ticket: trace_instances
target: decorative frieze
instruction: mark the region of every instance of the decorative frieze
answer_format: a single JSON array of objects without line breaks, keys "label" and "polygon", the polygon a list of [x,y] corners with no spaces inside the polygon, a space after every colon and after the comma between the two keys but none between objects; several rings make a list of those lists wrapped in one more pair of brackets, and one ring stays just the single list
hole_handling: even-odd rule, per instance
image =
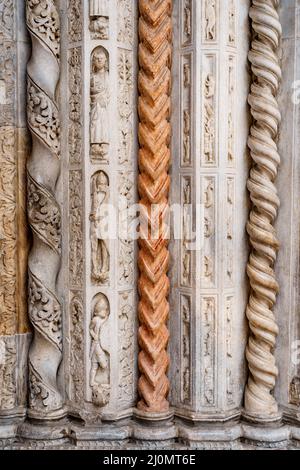
[{"label": "decorative frieze", "polygon": [[82,4],[82,0],[69,0],[68,5],[68,33],[69,41],[72,43],[80,42],[82,39],[83,17]]},{"label": "decorative frieze", "polygon": [[134,398],[136,394],[135,389],[135,343],[136,343],[134,326],[135,322],[134,317],[135,313],[133,308],[134,302],[133,291],[126,291],[119,294],[118,317],[118,325],[119,357],[119,376],[118,399],[123,404],[129,405],[133,403]]},{"label": "decorative frieze", "polygon": [[82,294],[75,291],[76,292],[71,292],[70,305],[69,309],[70,313],[70,374],[71,378],[70,385],[70,397],[69,397],[73,404],[79,404],[83,402],[84,396],[84,377],[83,372],[85,367],[84,356],[84,340],[85,336],[83,327],[84,321],[84,307]]},{"label": "decorative frieze", "polygon": [[1,127],[0,130],[0,331],[1,335],[13,335],[16,331],[16,284],[17,245],[16,222],[16,193],[17,171],[15,157],[16,148],[15,135],[15,131],[13,127]]},{"label": "decorative frieze", "polygon": [[118,63],[119,93],[118,100],[119,122],[119,137],[118,156],[120,165],[124,165],[129,163],[132,156],[133,144],[133,69],[132,65],[133,61],[133,55],[131,51],[119,49],[118,54]]},{"label": "decorative frieze", "polygon": [[117,0],[118,22],[118,42],[130,45],[128,46],[133,46],[134,38],[134,29],[135,31],[134,22],[134,16],[135,0]]},{"label": "decorative frieze", "polygon": [[119,199],[119,257],[118,261],[119,263],[118,269],[119,273],[119,285],[124,286],[131,286],[134,279],[134,241],[130,234],[130,223],[133,217],[130,213],[130,208],[134,201],[134,177],[133,173],[127,172],[123,172],[119,174],[119,183],[118,187]]},{"label": "decorative frieze", "polygon": [[69,264],[70,284],[73,289],[82,289],[83,283],[84,256],[83,253],[83,210],[82,206],[83,202],[83,178],[81,170],[71,170],[69,173]]},{"label": "decorative frieze", "polygon": [[81,70],[82,64],[82,47],[70,49],[68,54],[69,76],[69,133],[68,137],[69,155],[69,161],[70,165],[80,165],[82,161],[83,144],[82,131],[82,74]]}]

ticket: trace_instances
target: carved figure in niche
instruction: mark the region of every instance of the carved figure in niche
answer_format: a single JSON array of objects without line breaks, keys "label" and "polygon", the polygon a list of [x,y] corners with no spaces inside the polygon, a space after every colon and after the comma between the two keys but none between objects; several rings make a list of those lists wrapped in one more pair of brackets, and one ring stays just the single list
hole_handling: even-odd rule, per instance
[{"label": "carved figure in niche", "polygon": [[296,405],[296,406],[300,406],[300,377],[294,377],[290,385],[290,403]]},{"label": "carved figure in niche", "polygon": [[229,43],[234,44],[235,40],[235,0],[230,0],[229,11]]},{"label": "carved figure in niche", "polygon": [[100,39],[104,40],[109,39],[109,19],[108,0],[90,0],[90,30],[92,34],[92,39]]},{"label": "carved figure in niche", "polygon": [[212,281],[213,275],[213,264],[211,259],[209,256],[205,256],[204,259],[204,276],[210,280],[211,281]]},{"label": "carved figure in niche", "polygon": [[184,77],[184,87],[186,88],[190,87],[191,83],[191,74],[190,65],[187,63],[185,64],[184,65],[183,73]]},{"label": "carved figure in niche", "polygon": [[234,158],[234,152],[233,148],[234,140],[234,135],[233,122],[232,113],[230,112],[228,116],[228,162],[231,163],[233,162]]},{"label": "carved figure in niche", "polygon": [[106,174],[102,171],[95,173],[92,179],[92,192],[91,196],[92,200],[92,209],[90,217],[91,225],[91,240],[92,262],[92,279],[97,283],[103,284],[108,280],[109,274],[110,257],[108,248],[107,235],[105,232],[107,228],[107,221],[106,206],[108,202],[109,192],[109,180]]},{"label": "carved figure in niche", "polygon": [[232,301],[231,299],[227,299],[226,308],[227,329],[226,346],[227,351],[227,355],[228,357],[232,357],[232,344],[231,340],[232,334]]},{"label": "carved figure in niche", "polygon": [[204,232],[205,238],[208,238],[212,235],[213,231],[212,221],[209,217],[205,217],[204,220]]},{"label": "carved figure in niche", "polygon": [[184,31],[187,38],[189,39],[191,35],[191,8],[190,1],[188,0],[185,2],[184,11]]},{"label": "carved figure in niche", "polygon": [[190,163],[190,157],[191,153],[190,146],[190,127],[191,129],[190,122],[190,114],[188,110],[184,110],[184,143],[183,141],[184,149],[184,163]]},{"label": "carved figure in niche", "polygon": [[95,299],[94,304],[91,323],[89,329],[91,337],[91,343],[90,358],[91,362],[90,379],[90,385],[92,389],[92,400],[95,405],[100,406],[104,406],[109,402],[110,392],[110,367],[109,340],[108,321],[110,312],[108,299],[102,294],[98,294]]},{"label": "carved figure in niche", "polygon": [[215,125],[213,103],[213,99],[215,91],[215,81],[214,77],[210,74],[208,74],[205,81],[205,93],[204,91],[205,98],[204,109],[205,113],[204,120],[204,147],[205,161],[208,163],[214,163],[214,150],[215,128],[214,130]]},{"label": "carved figure in niche", "polygon": [[183,192],[183,203],[184,201],[183,208],[183,285],[189,285],[190,281],[191,269],[191,253],[189,249],[190,236],[191,220],[190,210],[191,198],[191,189],[190,180],[185,179],[184,183]]},{"label": "carved figure in niche", "polygon": [[107,51],[103,47],[99,46],[94,51],[92,55],[91,88],[90,89],[91,102],[90,125],[90,133],[91,155],[92,160],[96,162],[107,162],[108,158],[109,142],[109,112],[108,108],[110,95],[109,92],[109,60]]},{"label": "carved figure in niche", "polygon": [[204,193],[204,200],[205,208],[210,208],[213,206],[214,198],[214,185],[213,181],[210,180]]},{"label": "carved figure in niche", "polygon": [[216,0],[206,0],[205,11],[205,21],[206,25],[205,32],[206,40],[214,40],[215,38],[216,30],[215,32],[216,24]]}]

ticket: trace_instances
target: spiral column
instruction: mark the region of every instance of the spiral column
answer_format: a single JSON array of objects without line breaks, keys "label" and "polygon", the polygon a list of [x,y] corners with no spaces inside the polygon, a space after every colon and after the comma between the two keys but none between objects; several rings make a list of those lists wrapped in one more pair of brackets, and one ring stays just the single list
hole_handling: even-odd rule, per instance
[{"label": "spiral column", "polygon": [[56,95],[56,88],[59,80],[60,70],[59,56],[60,52],[60,26],[58,9],[55,0],[26,0],[27,25],[32,41],[32,54],[27,69],[28,74],[27,105],[28,124],[32,135],[32,152],[27,164],[28,178],[28,217],[33,236],[33,243],[29,258],[29,315],[33,328],[33,339],[29,354],[29,379],[30,385],[29,416],[41,419],[57,418],[62,415],[62,398],[59,392],[57,382],[58,369],[62,359],[62,332],[61,328],[62,306],[57,296],[56,281],[60,269],[61,251],[61,212],[56,196],[56,184],[61,171],[60,156],[60,126]]},{"label": "spiral column", "polygon": [[169,305],[168,301],[169,287],[168,271],[169,259],[167,232],[165,217],[168,210],[168,200],[170,181],[168,173],[170,158],[170,102],[171,82],[172,26],[171,18],[172,0],[140,0],[139,38],[140,36],[139,55],[140,68],[139,75],[139,140],[140,144],[139,161],[139,184],[141,215],[139,265],[140,273],[139,284],[140,300],[138,309],[140,322],[139,335],[140,352],[139,357],[139,369],[141,374],[138,387],[141,399],[137,409],[147,413],[158,413],[168,411],[169,406],[167,398],[169,387],[169,382],[166,374],[169,364],[167,349],[169,333],[166,323],[169,316]]},{"label": "spiral column", "polygon": [[274,271],[274,266],[279,246],[274,227],[274,223],[280,203],[275,185],[280,159],[277,149],[277,139],[280,120],[280,114],[277,97],[281,73],[278,51],[281,37],[281,27],[278,14],[279,0],[253,0],[250,10],[250,16],[252,21],[253,39],[249,57],[253,74],[253,81],[249,98],[253,122],[248,143],[253,164],[248,182],[248,187],[253,205],[247,226],[252,249],[247,269],[251,287],[251,291],[247,309],[247,316],[250,328],[250,336],[246,352],[250,373],[245,394],[245,409],[248,414],[269,418],[277,414],[278,408],[276,401],[272,394],[278,372],[273,351],[278,330],[272,309],[276,301],[278,286]]}]

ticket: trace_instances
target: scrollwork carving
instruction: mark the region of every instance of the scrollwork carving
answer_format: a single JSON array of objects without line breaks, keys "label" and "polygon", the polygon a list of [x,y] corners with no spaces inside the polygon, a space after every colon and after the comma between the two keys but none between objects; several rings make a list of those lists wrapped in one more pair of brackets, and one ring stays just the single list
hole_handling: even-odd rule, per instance
[{"label": "scrollwork carving", "polygon": [[46,244],[59,253],[61,250],[61,218],[60,207],[53,198],[51,193],[41,185],[36,184],[36,183],[30,175],[28,175],[28,217],[32,229],[43,241]]},{"label": "scrollwork carving", "polygon": [[135,2],[132,0],[118,0],[118,42],[133,45],[134,32],[133,19],[133,6]]},{"label": "scrollwork carving", "polygon": [[53,0],[26,0],[27,26],[32,33],[42,40],[44,44],[48,46],[52,53],[58,58],[60,49],[59,47],[60,37],[60,23],[58,11]]},{"label": "scrollwork carving", "polygon": [[15,333],[16,329],[16,320],[15,316],[16,308],[16,262],[17,243],[16,232],[16,178],[17,172],[15,158],[15,129],[7,126],[0,128],[0,333],[4,335],[11,335]]},{"label": "scrollwork carving", "polygon": [[77,42],[81,41],[82,37],[82,16],[83,18],[82,11],[82,0],[69,0],[68,9],[68,32],[71,42]]},{"label": "scrollwork carving", "polygon": [[82,50],[80,47],[74,48],[69,51],[69,56],[68,60],[69,66],[69,118],[70,122],[69,129],[69,160],[72,165],[80,164],[82,159],[82,148],[83,144],[82,139],[82,76],[81,68],[82,64]]},{"label": "scrollwork carving", "polygon": [[83,253],[83,215],[82,211],[83,183],[81,170],[71,170],[69,174],[69,214],[70,236],[70,249],[69,253],[70,273],[70,281],[72,288],[78,288],[82,287],[84,258]]},{"label": "scrollwork carving", "polygon": [[70,370],[71,380],[70,387],[71,385],[70,396],[72,403],[78,404],[82,403],[84,396],[83,370],[85,366],[84,361],[84,331],[83,326],[84,318],[82,293],[71,293],[72,298],[70,302],[70,320],[71,324],[70,329]]},{"label": "scrollwork carving", "polygon": [[28,92],[27,111],[28,121],[32,131],[50,147],[57,155],[59,152],[59,147],[60,127],[57,108],[51,99],[29,79],[28,82]]},{"label": "scrollwork carving", "polygon": [[133,100],[132,53],[131,51],[119,50],[118,59],[119,89],[118,103],[119,117],[119,146],[118,150],[119,158],[119,164],[123,165],[128,163],[132,155],[133,137]]},{"label": "scrollwork carving", "polygon": [[61,312],[61,306],[54,293],[52,293],[29,271],[29,316],[32,323],[42,336],[46,336],[58,349],[62,350]]},{"label": "scrollwork carving", "polygon": [[119,334],[118,332],[119,340],[119,361],[120,365],[119,372],[119,387],[118,396],[120,401],[129,403],[133,401],[134,397],[134,360],[135,340],[134,321],[133,298],[132,292],[125,292],[120,294],[119,299]]}]

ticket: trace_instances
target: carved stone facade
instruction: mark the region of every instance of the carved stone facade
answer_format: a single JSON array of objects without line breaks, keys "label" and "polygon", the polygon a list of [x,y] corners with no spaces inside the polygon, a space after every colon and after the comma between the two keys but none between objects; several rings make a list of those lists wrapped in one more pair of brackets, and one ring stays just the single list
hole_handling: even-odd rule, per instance
[{"label": "carved stone facade", "polygon": [[299,0],[0,0],[0,449],[42,449],[149,450],[299,448],[300,364],[299,275],[300,220],[299,205],[299,70]]}]

